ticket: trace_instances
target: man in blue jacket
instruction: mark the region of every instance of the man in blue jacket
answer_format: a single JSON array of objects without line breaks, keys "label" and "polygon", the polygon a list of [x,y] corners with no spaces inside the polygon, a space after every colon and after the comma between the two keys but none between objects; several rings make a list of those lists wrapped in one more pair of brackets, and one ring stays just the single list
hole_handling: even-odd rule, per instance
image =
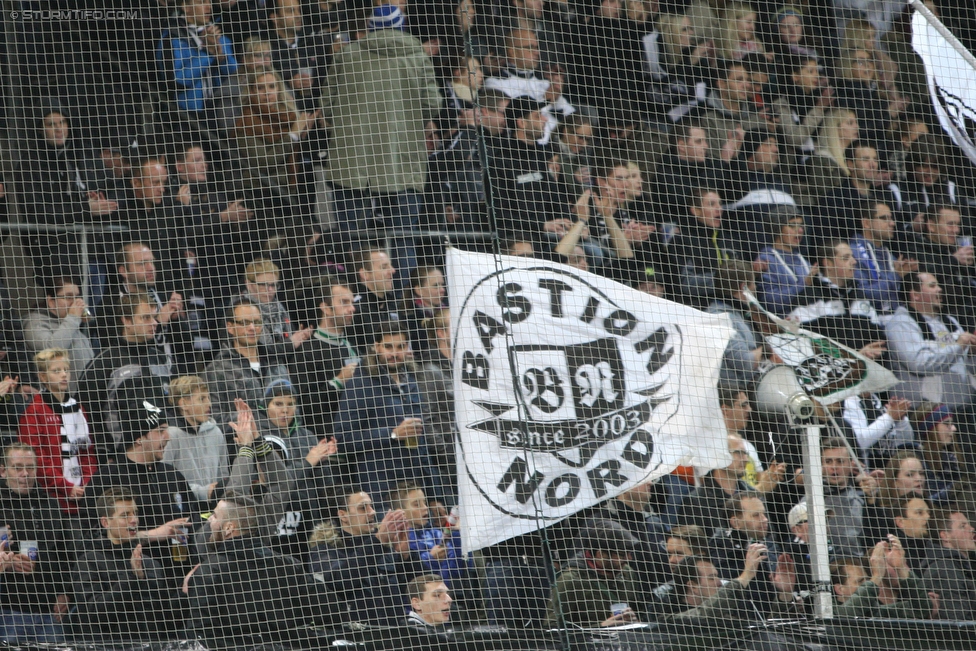
[{"label": "man in blue jacket", "polygon": [[422,400],[415,376],[408,334],[399,322],[386,322],[377,327],[374,343],[367,357],[347,384],[335,417],[334,432],[340,451],[356,458],[358,482],[370,495],[385,501],[389,493],[398,483],[409,480],[423,486],[428,495],[440,497],[433,464],[424,437]]}]

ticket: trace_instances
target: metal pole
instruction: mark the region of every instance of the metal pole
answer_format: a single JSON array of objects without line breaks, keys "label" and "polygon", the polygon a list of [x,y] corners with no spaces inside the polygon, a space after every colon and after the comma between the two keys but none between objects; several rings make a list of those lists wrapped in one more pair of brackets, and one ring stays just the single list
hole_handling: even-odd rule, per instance
[{"label": "metal pole", "polygon": [[83,302],[88,306],[89,286],[89,262],[88,243],[87,230],[84,225],[81,225],[79,230],[80,232],[80,249],[81,263],[82,285],[81,289]]},{"label": "metal pole", "polygon": [[921,0],[910,0],[911,6],[946,39],[950,46],[974,68],[976,68],[976,58],[955,36],[928,7],[927,8]]},{"label": "metal pole", "polygon": [[832,599],[828,554],[828,539],[820,441],[820,426],[807,426],[805,430],[803,450],[804,454],[804,471],[808,517],[808,541],[811,554],[811,568],[814,585],[814,616],[819,619],[829,619],[833,618]]}]

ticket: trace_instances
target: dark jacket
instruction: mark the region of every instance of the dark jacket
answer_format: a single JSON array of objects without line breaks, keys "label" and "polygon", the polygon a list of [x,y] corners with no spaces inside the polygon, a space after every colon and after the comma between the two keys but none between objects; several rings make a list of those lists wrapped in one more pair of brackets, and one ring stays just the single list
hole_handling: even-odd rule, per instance
[{"label": "dark jacket", "polygon": [[3,574],[0,602],[3,608],[27,613],[50,614],[53,610],[55,600],[58,595],[70,594],[70,587],[67,582],[73,550],[70,532],[62,518],[61,510],[57,501],[46,496],[41,489],[35,488],[27,495],[20,495],[12,491],[4,484],[0,489],[0,523],[10,526],[11,550],[15,553],[22,552],[21,543],[34,540],[37,544],[36,566],[32,573],[7,572]]},{"label": "dark jacket", "polygon": [[406,559],[380,543],[375,535],[353,536],[337,527],[325,544],[312,548],[309,553],[309,569],[315,580],[321,583],[328,594],[334,595],[342,621],[357,621],[395,627],[402,619],[408,607],[403,588],[408,580],[424,572],[412,556]]},{"label": "dark jacket", "polygon": [[292,557],[278,554],[266,547],[257,538],[238,537],[217,544],[204,560],[189,584],[190,617],[187,629],[210,649],[232,649],[261,644],[281,644],[299,640],[306,634],[304,627],[311,623],[318,609],[314,587],[298,561]]},{"label": "dark jacket", "polygon": [[971,621],[976,620],[976,568],[971,557],[954,550],[940,546],[929,549],[928,564],[922,576],[922,580],[927,590],[936,591],[940,596],[939,619],[960,620]]},{"label": "dark jacket", "polygon": [[[718,530],[710,539],[710,551],[711,559],[722,579],[731,581],[740,575],[744,567],[746,552],[751,541],[741,531],[734,529]],[[756,615],[770,616],[779,610],[776,592],[770,580],[770,574],[774,569],[779,550],[771,540],[761,541],[767,545],[768,553],[767,561],[761,564],[756,576],[749,584],[747,601],[752,603],[755,608],[751,614]]]},{"label": "dark jacket", "polygon": [[386,500],[388,492],[401,481],[412,480],[425,484],[432,473],[426,442],[420,441],[418,447],[409,447],[408,442],[392,439],[392,431],[406,418],[423,418],[423,406],[418,386],[412,372],[401,372],[398,385],[387,372],[368,362],[359,366],[352,379],[347,384],[336,415],[334,430],[341,452],[355,456],[357,460],[358,484],[377,501]]},{"label": "dark jacket", "polygon": [[73,634],[83,639],[98,642],[105,640],[132,641],[154,641],[166,639],[175,632],[175,622],[166,615],[174,610],[163,605],[177,597],[176,586],[167,584],[160,563],[144,556],[143,563],[146,578],[139,579],[132,570],[131,561],[134,545],[114,545],[106,537],[92,542],[87,550],[83,552],[72,570],[70,578],[74,588],[73,602],[78,607],[70,619]]},{"label": "dark jacket", "polygon": [[115,445],[120,442],[123,425],[119,419],[119,406],[129,399],[128,390],[150,391],[152,395],[159,396],[167,394],[172,371],[171,364],[153,342],[141,343],[131,343],[119,338],[114,346],[102,351],[86,370],[79,383],[79,401],[86,407],[92,429],[96,434],[96,443],[103,458],[109,458],[116,452]]},{"label": "dark jacket", "polygon": [[223,427],[236,418],[235,398],[242,398],[255,410],[264,403],[266,388],[276,380],[289,379],[288,364],[294,351],[291,342],[260,347],[260,372],[251,369],[250,362],[231,345],[224,347],[217,356],[207,367],[201,378],[208,384],[213,406],[213,415],[216,422]]},{"label": "dark jacket", "polygon": [[[709,473],[702,480],[700,485],[684,499],[676,516],[676,525],[699,525],[707,535],[712,535],[715,531],[726,527],[728,520],[725,514],[725,500],[732,496],[724,491]],[[741,479],[738,483],[737,490],[751,490]]]},{"label": "dark jacket", "polygon": [[555,152],[549,148],[526,143],[510,136],[499,140],[497,147],[489,153],[489,206],[495,208],[497,225],[504,236],[537,239],[541,236],[545,222],[569,216],[570,203],[564,186],[551,176],[549,169],[549,161]]},{"label": "dark jacket", "polygon": [[843,618],[856,617],[865,617],[903,619],[927,619],[931,610],[931,604],[924,585],[916,574],[912,573],[900,583],[898,602],[888,605],[882,605],[878,600],[879,587],[870,580],[865,581],[845,603],[835,607],[834,616]]},{"label": "dark jacket", "polygon": [[291,377],[302,399],[303,422],[319,436],[324,436],[331,433],[333,416],[341,397],[344,385],[337,377],[345,365],[360,360],[359,354],[347,338],[333,336],[319,329],[295,353],[290,371]]},{"label": "dark jacket", "polygon": [[796,319],[806,328],[838,342],[857,351],[872,341],[882,341],[886,339],[886,333],[871,321],[876,313],[871,303],[861,294],[859,289],[852,283],[847,288],[841,288],[822,275],[816,277],[795,299],[794,308],[790,316]]},{"label": "dark jacket", "polygon": [[400,309],[400,300],[396,293],[390,291],[382,298],[360,285],[354,298],[356,310],[354,316],[351,331],[348,335],[350,341],[360,355],[367,355],[372,351],[375,341],[375,334],[381,324],[401,320]]},{"label": "dark jacket", "polygon": [[627,565],[617,574],[610,576],[597,571],[588,557],[582,554],[569,562],[558,576],[552,592],[547,623],[551,626],[560,627],[579,626],[589,628],[599,627],[601,623],[612,615],[612,604],[626,603],[641,617],[642,598],[632,569]]}]

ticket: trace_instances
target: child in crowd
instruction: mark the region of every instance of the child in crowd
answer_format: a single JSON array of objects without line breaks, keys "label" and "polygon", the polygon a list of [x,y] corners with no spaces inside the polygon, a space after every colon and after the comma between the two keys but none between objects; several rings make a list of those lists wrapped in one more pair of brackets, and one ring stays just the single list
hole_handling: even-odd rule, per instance
[{"label": "child in crowd", "polygon": [[38,352],[34,359],[43,390],[35,396],[20,418],[18,432],[20,441],[33,447],[37,458],[38,482],[52,498],[56,498],[65,514],[75,516],[79,513],[79,503],[85,494],[86,486],[97,468],[95,449],[84,410],[77,400],[68,393],[71,379],[70,352],[61,348],[49,348]]},{"label": "child in crowd", "polygon": [[207,384],[198,376],[181,376],[170,383],[170,401],[177,413],[169,429],[169,442],[163,451],[163,461],[172,465],[184,475],[198,500],[202,503],[215,503],[223,493],[223,487],[228,475],[228,463],[227,442],[224,434],[211,415],[211,400]]}]

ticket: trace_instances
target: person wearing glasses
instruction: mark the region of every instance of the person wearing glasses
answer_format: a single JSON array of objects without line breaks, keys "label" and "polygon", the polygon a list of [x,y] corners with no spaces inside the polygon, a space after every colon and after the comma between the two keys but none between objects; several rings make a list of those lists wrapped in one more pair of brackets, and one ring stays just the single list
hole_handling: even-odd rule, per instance
[{"label": "person wearing glasses", "polygon": [[293,325],[285,307],[277,298],[281,270],[271,260],[259,259],[245,266],[245,285],[241,295],[254,303],[260,310],[264,326],[259,342],[266,346],[287,341],[293,330]]},{"label": "person wearing glasses", "polygon": [[209,388],[212,400],[212,410],[216,422],[223,427],[233,420],[236,410],[234,403],[235,398],[243,399],[255,411],[263,404],[266,389],[275,382],[283,379],[290,381],[288,366],[295,352],[312,334],[311,328],[295,331],[287,341],[273,341],[267,345],[261,341],[266,325],[259,303],[245,297],[237,297],[227,310],[226,319],[227,340],[217,357],[207,366],[203,378]]}]

